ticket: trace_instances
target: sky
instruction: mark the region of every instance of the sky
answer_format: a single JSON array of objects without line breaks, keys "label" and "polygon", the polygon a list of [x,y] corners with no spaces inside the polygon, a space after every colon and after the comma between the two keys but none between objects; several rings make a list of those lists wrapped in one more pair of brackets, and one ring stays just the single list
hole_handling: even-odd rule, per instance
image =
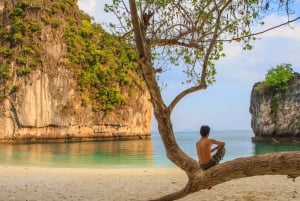
[{"label": "sky", "polygon": [[[205,90],[193,94],[186,97],[177,105],[172,114],[173,127],[174,131],[198,131],[201,125],[208,125],[214,130],[251,130],[251,115],[249,111],[251,91],[254,84],[257,82],[263,81],[266,73],[269,69],[283,63],[289,63],[296,72],[300,73],[300,19],[294,23],[268,32],[258,36],[258,40],[253,43],[254,47],[251,51],[242,51],[242,44],[235,42],[229,44],[225,44],[225,49],[226,57],[216,62],[216,67],[217,73],[216,78],[216,82]],[[79,8],[93,17],[95,22],[100,23],[112,21],[113,17],[103,11],[105,2],[110,4],[111,0],[78,0]],[[169,84],[161,91],[164,99],[167,105],[179,92],[183,90],[180,80],[183,75],[181,71],[177,68],[173,68],[162,75],[163,80]],[[264,20],[267,28],[284,22],[286,18],[282,16],[271,15]],[[300,0],[295,0],[296,16],[300,17]],[[153,119],[151,131],[157,131],[157,122]]]}]

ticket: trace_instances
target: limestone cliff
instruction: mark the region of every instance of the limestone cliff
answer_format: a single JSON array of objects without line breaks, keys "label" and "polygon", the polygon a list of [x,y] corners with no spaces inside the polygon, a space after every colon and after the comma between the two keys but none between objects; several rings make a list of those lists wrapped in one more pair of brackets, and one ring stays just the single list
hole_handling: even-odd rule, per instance
[{"label": "limestone cliff", "polygon": [[[108,48],[104,39],[98,37],[106,34],[102,32],[96,35],[91,31],[90,18],[79,10],[74,0],[57,1],[53,0],[27,0],[20,1],[15,0],[11,1],[0,1],[1,44],[0,57],[0,142],[71,141],[108,139],[122,139],[145,138],[150,136],[151,112],[151,105],[148,93],[145,86],[133,68],[122,69],[125,64],[130,66],[129,61],[122,60],[122,65],[110,60],[115,57],[106,58],[106,53],[101,51]],[[88,79],[90,83],[79,82],[86,74],[86,68],[91,76],[95,74],[96,78]],[[115,46],[112,54],[119,54],[114,58],[123,57],[123,53]],[[114,98],[107,107],[103,106],[110,97]],[[108,42],[121,44],[110,37]],[[67,32],[73,35],[67,39]],[[98,80],[105,75],[105,80]],[[112,79],[112,68],[115,73]],[[128,50],[124,57],[127,59]],[[95,31],[100,30],[98,25]],[[124,79],[118,79],[122,75]],[[136,78],[132,81],[128,78]],[[76,29],[80,29],[80,34]],[[88,56],[93,54],[93,58]],[[110,89],[114,89],[112,94]],[[78,34],[81,38],[77,39]],[[106,90],[107,94],[102,93]],[[103,49],[94,49],[99,47]]]},{"label": "limestone cliff", "polygon": [[293,77],[290,81],[288,87],[286,91],[279,94],[280,97],[276,113],[272,115],[271,108],[271,102],[273,94],[272,90],[268,89],[258,89],[254,88],[260,83],[256,83],[252,89],[250,107],[250,112],[252,116],[251,125],[253,130],[255,134],[254,140],[259,141],[300,141],[300,74],[295,73]]}]

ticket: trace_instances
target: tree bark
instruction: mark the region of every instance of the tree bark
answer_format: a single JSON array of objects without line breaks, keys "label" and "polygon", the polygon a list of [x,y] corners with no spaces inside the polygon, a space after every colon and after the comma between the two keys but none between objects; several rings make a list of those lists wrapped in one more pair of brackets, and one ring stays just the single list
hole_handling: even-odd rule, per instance
[{"label": "tree bark", "polygon": [[151,60],[151,44],[146,41],[145,36],[143,31],[142,33],[141,27],[147,27],[143,22],[138,20],[138,16],[136,7],[135,0],[129,0],[130,7],[134,33],[137,50],[139,57],[139,65],[141,72],[150,94],[152,104],[155,117],[158,123],[158,129],[166,150],[167,156],[170,160],[180,168],[185,171],[189,174],[194,172],[199,168],[199,164],[193,159],[183,152],[180,148],[177,143],[173,132],[173,128],[170,116],[171,114],[169,108],[165,105],[162,97],[160,91],[160,89],[156,80],[156,75]]}]

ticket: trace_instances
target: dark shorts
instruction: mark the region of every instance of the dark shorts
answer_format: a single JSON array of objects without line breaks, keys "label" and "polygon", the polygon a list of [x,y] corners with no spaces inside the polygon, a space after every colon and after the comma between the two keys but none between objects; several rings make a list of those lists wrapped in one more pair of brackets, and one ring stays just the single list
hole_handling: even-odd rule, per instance
[{"label": "dark shorts", "polygon": [[225,154],[225,147],[222,147],[217,150],[217,151],[212,157],[211,161],[205,164],[200,164],[200,168],[203,170],[206,170],[215,165],[219,163],[224,156]]}]

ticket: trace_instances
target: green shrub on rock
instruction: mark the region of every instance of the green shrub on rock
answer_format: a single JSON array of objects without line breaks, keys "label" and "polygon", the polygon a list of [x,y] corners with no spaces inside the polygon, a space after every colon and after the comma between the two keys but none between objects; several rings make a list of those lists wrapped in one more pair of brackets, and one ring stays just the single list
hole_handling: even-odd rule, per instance
[{"label": "green shrub on rock", "polygon": [[278,110],[280,99],[280,93],[285,91],[287,90],[289,81],[290,81],[294,74],[294,72],[291,66],[291,64],[280,64],[282,65],[278,65],[274,68],[271,68],[267,73],[265,77],[265,81],[262,82],[258,84],[255,88],[255,90],[266,89],[270,89],[272,92],[272,97],[270,105],[271,109],[271,114],[276,115]]},{"label": "green shrub on rock", "polygon": [[278,65],[274,68],[271,68],[267,73],[265,77],[265,81],[264,81],[257,85],[255,89],[260,90],[258,89],[265,88],[269,88],[275,92],[282,92],[286,90],[288,86],[288,83],[293,76],[293,70],[291,66],[293,66],[290,64],[280,64],[282,65]]},{"label": "green shrub on rock", "polygon": [[291,64],[282,64],[280,65],[279,65],[275,68],[270,69],[266,75],[265,85],[268,87],[269,87],[276,91],[284,91],[287,89],[288,85],[288,83],[293,76],[293,69],[291,68]]}]

